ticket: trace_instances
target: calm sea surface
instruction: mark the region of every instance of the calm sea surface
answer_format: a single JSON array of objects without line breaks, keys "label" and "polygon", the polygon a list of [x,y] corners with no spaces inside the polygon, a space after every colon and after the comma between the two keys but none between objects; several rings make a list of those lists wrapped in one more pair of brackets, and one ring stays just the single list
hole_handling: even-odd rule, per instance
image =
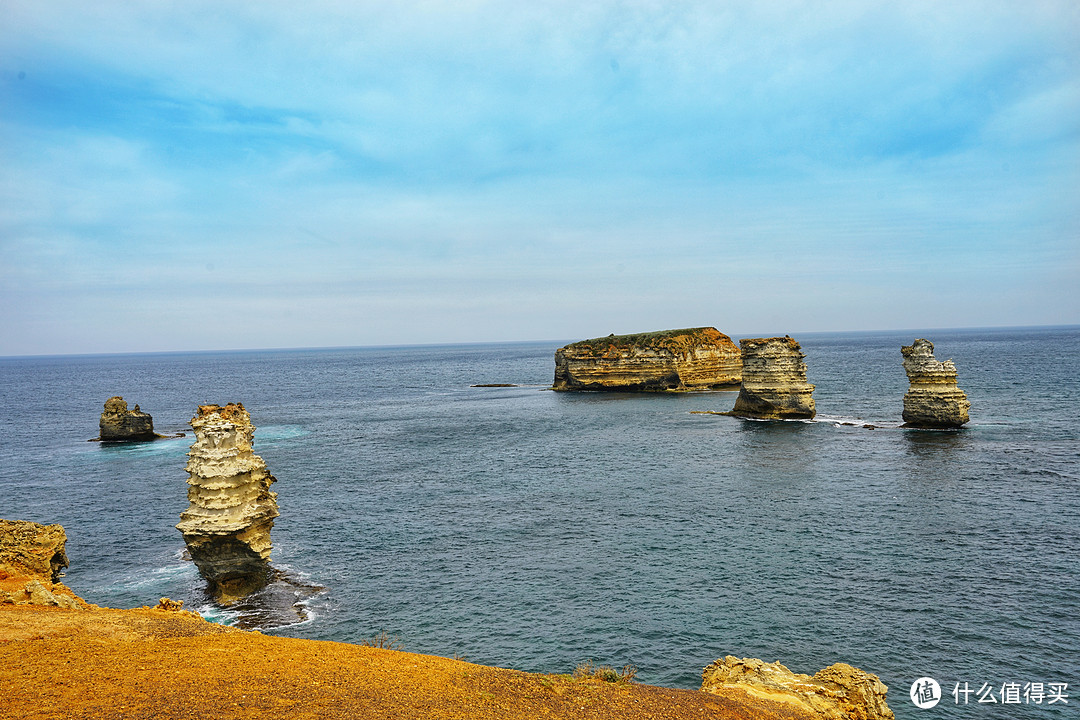
[{"label": "calm sea surface", "polygon": [[[255,447],[275,476],[281,515],[273,530],[274,564],[294,578],[327,588],[307,602],[309,621],[271,631],[290,636],[357,642],[386,631],[410,650],[530,671],[569,672],[582,660],[639,667],[639,681],[696,689],[702,666],[727,654],[776,660],[805,673],[841,660],[881,675],[898,718],[1074,717],[1080,693],[1080,328],[800,336],[819,413],[816,422],[754,422],[692,412],[731,410],[736,393],[649,395],[552,393],[551,384],[555,343],[0,359],[0,517],[65,525],[71,566],[64,581],[89,601],[118,608],[152,604],[167,595],[221,622],[236,622],[235,614],[210,605],[175,524],[187,506],[184,464],[192,437],[187,423],[200,403],[244,402],[256,424]],[[954,358],[971,404],[971,424],[958,433],[900,430],[905,379],[899,349],[918,336],[934,341],[938,359]],[[104,401],[116,393],[153,415],[158,432],[188,432],[187,438],[136,445],[91,444]],[[1002,706],[1001,685],[1068,682],[1069,704]],[[937,678],[946,696],[935,710],[918,710],[907,697],[911,683],[922,675]],[[999,704],[955,705],[952,689],[993,685]],[[477,383],[517,383],[519,388],[473,388]]]}]

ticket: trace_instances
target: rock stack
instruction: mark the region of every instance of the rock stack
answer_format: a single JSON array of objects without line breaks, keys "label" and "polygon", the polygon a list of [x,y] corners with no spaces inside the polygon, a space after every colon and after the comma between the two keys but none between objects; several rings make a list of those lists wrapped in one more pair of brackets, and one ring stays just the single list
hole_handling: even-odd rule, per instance
[{"label": "rock stack", "polygon": [[137,404],[133,410],[128,410],[127,404],[121,396],[113,396],[106,401],[99,422],[99,441],[133,441],[152,440],[162,437],[154,432],[152,416],[141,411]]},{"label": "rock stack", "polygon": [[191,557],[208,583],[211,592],[222,604],[228,604],[266,586],[270,575],[269,560],[271,549],[270,531],[277,516],[276,494],[268,489],[276,479],[269,473],[263,460],[252,452],[252,439],[255,428],[241,403],[224,405],[202,405],[190,423],[196,434],[187,465],[190,507],[181,514],[181,521],[176,527],[182,532]]},{"label": "rock stack", "polygon": [[951,359],[941,363],[933,356],[934,344],[924,339],[916,339],[911,346],[902,346],[903,365],[911,386],[903,399],[904,408],[902,416],[907,427],[947,429],[959,427],[968,422],[970,404],[965,393],[957,387],[957,370]]},{"label": "rock stack", "polygon": [[554,390],[656,391],[673,391],[719,389],[733,389],[739,385],[741,368],[739,349],[729,338],[712,327],[696,328],[604,337],[577,342],[558,349],[555,354]]},{"label": "rock stack", "polygon": [[812,395],[815,386],[806,382],[806,367],[799,343],[788,336],[771,338],[745,339],[740,341],[742,364],[742,385],[731,415],[764,419],[809,419],[815,416],[815,404]]},{"label": "rock stack", "polygon": [[748,701],[772,700],[785,709],[785,716],[818,718],[822,720],[893,720],[894,714],[886,702],[887,688],[877,676],[844,663],[836,663],[811,676],[794,673],[778,662],[766,663],[758,659],[728,656],[713,663],[704,669],[702,691],[733,698],[737,693],[744,693]]}]

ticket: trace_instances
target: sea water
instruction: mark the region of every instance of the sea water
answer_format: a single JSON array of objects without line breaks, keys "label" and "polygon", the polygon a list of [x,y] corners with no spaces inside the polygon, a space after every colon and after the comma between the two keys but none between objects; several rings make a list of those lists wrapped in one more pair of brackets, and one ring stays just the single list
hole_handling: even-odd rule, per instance
[{"label": "sea water", "polygon": [[[580,661],[637,666],[639,681],[695,689],[703,666],[723,655],[758,657],[808,674],[840,660],[881,675],[897,717],[1063,717],[1080,704],[1080,328],[801,335],[819,415],[814,422],[755,422],[701,412],[731,410],[736,393],[641,394],[551,393],[554,343],[26,358],[0,358],[0,517],[64,525],[71,565],[63,581],[90,602],[116,607],[141,606],[168,595],[220,622],[239,622],[238,611],[213,606],[174,526],[187,504],[184,466],[192,435],[187,423],[200,403],[243,402],[256,425],[255,449],[275,476],[280,514],[273,529],[273,564],[296,585],[324,588],[304,596],[303,622],[267,612],[266,632],[356,643],[386,632],[410,650],[529,671],[570,672]],[[938,359],[954,358],[973,420],[959,432],[900,429],[905,379],[899,350],[917,337],[933,340]],[[118,394],[153,415],[156,430],[188,437],[141,444],[91,443],[105,399]],[[1008,684],[1067,683],[1068,702],[1002,704]],[[933,711],[918,710],[907,695],[913,682],[924,675],[938,680],[943,698]],[[983,686],[992,688],[995,704],[977,702]]]}]

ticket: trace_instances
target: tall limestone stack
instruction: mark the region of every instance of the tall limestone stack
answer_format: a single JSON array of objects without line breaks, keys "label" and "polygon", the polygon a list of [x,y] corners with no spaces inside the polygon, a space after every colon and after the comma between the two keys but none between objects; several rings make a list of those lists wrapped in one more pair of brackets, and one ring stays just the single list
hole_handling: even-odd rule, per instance
[{"label": "tall limestone stack", "polygon": [[903,399],[904,407],[902,416],[907,427],[930,428],[957,428],[968,422],[970,405],[965,393],[957,387],[957,370],[951,359],[941,363],[933,356],[934,344],[924,339],[916,339],[911,346],[902,346],[903,365],[911,386]]},{"label": "tall limestone stack", "polygon": [[99,441],[128,441],[151,440],[161,437],[154,432],[152,416],[147,413],[141,411],[137,404],[134,410],[129,410],[126,401],[120,396],[113,396],[106,401],[99,422]]},{"label": "tall limestone stack", "polygon": [[241,403],[224,405],[202,405],[191,422],[196,439],[191,448],[187,465],[190,507],[181,514],[181,522],[176,526],[182,533],[192,559],[209,585],[211,593],[223,604],[228,604],[265,586],[270,576],[269,559],[271,551],[270,531],[277,516],[276,494],[268,489],[276,479],[269,473],[263,460],[252,452],[252,439],[255,428]]},{"label": "tall limestone stack", "polygon": [[739,350],[729,338],[712,327],[696,328],[604,337],[577,342],[558,349],[555,354],[554,390],[660,391],[675,390],[733,389],[739,385],[741,368]]},{"label": "tall limestone stack", "polygon": [[806,367],[799,343],[789,336],[768,338],[744,339],[740,341],[742,360],[742,384],[731,415],[763,419],[810,419],[816,415],[815,404],[812,395],[815,386],[806,382]]},{"label": "tall limestone stack", "polygon": [[810,676],[793,672],[778,662],[768,663],[752,658],[740,659],[730,655],[713,663],[704,669],[702,691],[734,699],[741,692],[749,702],[759,704],[763,701],[772,701],[784,709],[784,717],[824,720],[894,720],[894,714],[886,702],[887,688],[877,676],[844,663],[836,663]]}]

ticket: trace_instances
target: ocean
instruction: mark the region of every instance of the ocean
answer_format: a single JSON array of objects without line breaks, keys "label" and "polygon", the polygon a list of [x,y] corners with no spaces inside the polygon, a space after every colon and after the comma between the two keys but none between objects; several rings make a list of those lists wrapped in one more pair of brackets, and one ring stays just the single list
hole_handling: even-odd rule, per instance
[{"label": "ocean", "polygon": [[[536,672],[571,672],[580,661],[637,666],[639,682],[696,689],[703,666],[726,654],[776,661],[808,674],[840,660],[880,675],[898,718],[1075,717],[1080,689],[1080,327],[801,335],[819,416],[812,422],[758,422],[696,412],[731,410],[737,393],[618,394],[550,392],[557,343],[0,358],[0,517],[63,524],[68,535],[66,584],[90,602],[113,607],[152,605],[165,595],[219,622],[253,625],[286,636],[356,642],[386,634],[411,651]],[[273,564],[287,580],[261,612],[257,597],[245,613],[213,606],[174,526],[187,505],[184,465],[192,436],[187,424],[198,404],[243,402],[257,428],[254,448],[275,476],[280,514],[273,530]],[[902,397],[908,387],[899,350],[918,336],[935,342],[937,359],[953,358],[972,409],[969,426],[950,432],[901,429]],[[93,443],[103,402],[115,394],[151,413],[159,433],[188,432],[187,438],[126,445]],[[922,676],[937,679],[942,697],[934,710],[919,710],[908,690]],[[290,587],[303,587],[302,620],[272,607]]]}]

